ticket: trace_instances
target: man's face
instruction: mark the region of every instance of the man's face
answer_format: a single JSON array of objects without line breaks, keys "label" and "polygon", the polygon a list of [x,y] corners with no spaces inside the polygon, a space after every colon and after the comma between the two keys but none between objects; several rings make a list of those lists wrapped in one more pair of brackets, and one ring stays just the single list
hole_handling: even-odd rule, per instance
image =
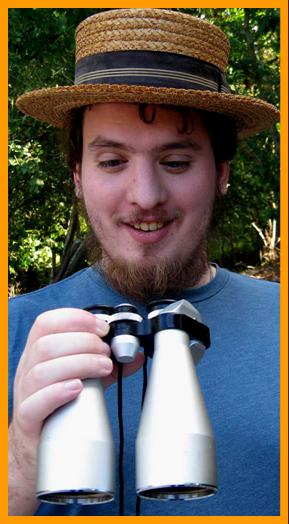
[{"label": "man's face", "polygon": [[83,200],[91,226],[103,249],[110,259],[125,265],[133,264],[148,268],[153,267],[165,260],[172,263],[185,264],[191,258],[205,238],[210,221],[216,193],[217,177],[221,191],[226,185],[228,173],[227,164],[222,164],[217,173],[213,151],[209,137],[200,117],[196,112],[193,116],[193,125],[189,133],[180,133],[181,117],[177,112],[164,108],[157,108],[155,120],[149,125],[139,118],[138,105],[111,103],[95,105],[85,111],[83,126],[83,152],[82,163],[75,171],[76,194]]}]

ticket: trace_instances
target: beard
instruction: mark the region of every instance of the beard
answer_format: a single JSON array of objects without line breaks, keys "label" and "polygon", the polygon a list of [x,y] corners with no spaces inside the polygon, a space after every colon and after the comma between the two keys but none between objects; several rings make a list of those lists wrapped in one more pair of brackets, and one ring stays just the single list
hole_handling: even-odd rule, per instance
[{"label": "beard", "polygon": [[196,286],[208,268],[207,249],[206,239],[202,239],[196,248],[184,259],[173,260],[164,258],[154,263],[149,263],[130,262],[115,258],[105,251],[98,239],[93,230],[91,229],[87,237],[86,243],[90,261],[101,273],[110,286],[122,294],[129,298],[145,304],[152,300],[175,294],[189,288]]}]

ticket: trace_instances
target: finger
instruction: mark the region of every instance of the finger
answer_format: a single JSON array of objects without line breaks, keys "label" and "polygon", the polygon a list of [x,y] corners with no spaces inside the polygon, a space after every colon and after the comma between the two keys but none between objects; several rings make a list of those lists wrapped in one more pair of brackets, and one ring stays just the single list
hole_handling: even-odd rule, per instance
[{"label": "finger", "polygon": [[38,390],[43,388],[51,384],[71,379],[99,378],[111,374],[113,366],[112,361],[109,357],[102,355],[85,354],[81,355],[77,354],[58,358],[39,363],[32,367],[24,377],[23,388],[22,393],[23,397],[29,396]]},{"label": "finger", "polygon": [[29,364],[31,367],[38,362],[41,362],[60,357],[76,354],[104,354],[105,356],[109,356],[111,352],[110,346],[102,340],[99,336],[92,333],[84,332],[70,332],[68,333],[59,333],[51,335],[46,335],[39,338],[35,342],[31,347],[32,355]]},{"label": "finger", "polygon": [[62,308],[60,309],[51,310],[41,314],[37,317],[33,325],[29,334],[27,344],[30,345],[39,338],[46,335],[55,333],[76,332],[81,331],[95,333],[102,337],[107,334],[109,330],[109,326],[105,321],[98,318],[93,314],[85,310],[73,308]]},{"label": "finger", "polygon": [[47,386],[47,387],[37,391],[32,395],[26,398],[20,405],[17,414],[17,419],[23,431],[28,432],[37,436],[40,432],[43,421],[57,408],[76,398],[81,391],[83,387],[81,380],[77,379],[65,381]]}]

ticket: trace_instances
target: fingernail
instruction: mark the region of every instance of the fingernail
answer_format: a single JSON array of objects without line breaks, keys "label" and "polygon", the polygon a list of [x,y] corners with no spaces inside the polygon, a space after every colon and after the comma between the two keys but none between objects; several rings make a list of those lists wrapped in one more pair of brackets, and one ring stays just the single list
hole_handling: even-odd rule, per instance
[{"label": "fingernail", "polygon": [[96,319],[96,331],[100,336],[104,336],[108,334],[109,330],[110,329],[109,324],[104,321],[97,318]]},{"label": "fingernail", "polygon": [[77,379],[75,379],[65,382],[64,386],[66,390],[71,392],[80,390],[82,386],[82,384],[81,380]]},{"label": "fingernail", "polygon": [[99,362],[103,371],[112,371],[112,361],[108,358],[99,357]]},{"label": "fingernail", "polygon": [[107,342],[101,341],[100,344],[99,348],[101,353],[103,353],[109,356],[111,352],[111,348],[110,348],[109,344],[105,343]]}]

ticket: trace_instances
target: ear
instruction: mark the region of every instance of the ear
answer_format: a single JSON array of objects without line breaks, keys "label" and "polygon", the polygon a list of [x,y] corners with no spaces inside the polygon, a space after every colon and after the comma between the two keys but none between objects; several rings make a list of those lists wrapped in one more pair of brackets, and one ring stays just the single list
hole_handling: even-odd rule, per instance
[{"label": "ear", "polygon": [[229,186],[230,166],[228,161],[223,161],[218,164],[217,169],[218,185],[219,195],[224,196],[227,192]]},{"label": "ear", "polygon": [[75,194],[77,198],[81,198],[82,196],[81,177],[81,167],[79,163],[77,163],[75,168],[73,172],[73,177],[75,189]]}]

